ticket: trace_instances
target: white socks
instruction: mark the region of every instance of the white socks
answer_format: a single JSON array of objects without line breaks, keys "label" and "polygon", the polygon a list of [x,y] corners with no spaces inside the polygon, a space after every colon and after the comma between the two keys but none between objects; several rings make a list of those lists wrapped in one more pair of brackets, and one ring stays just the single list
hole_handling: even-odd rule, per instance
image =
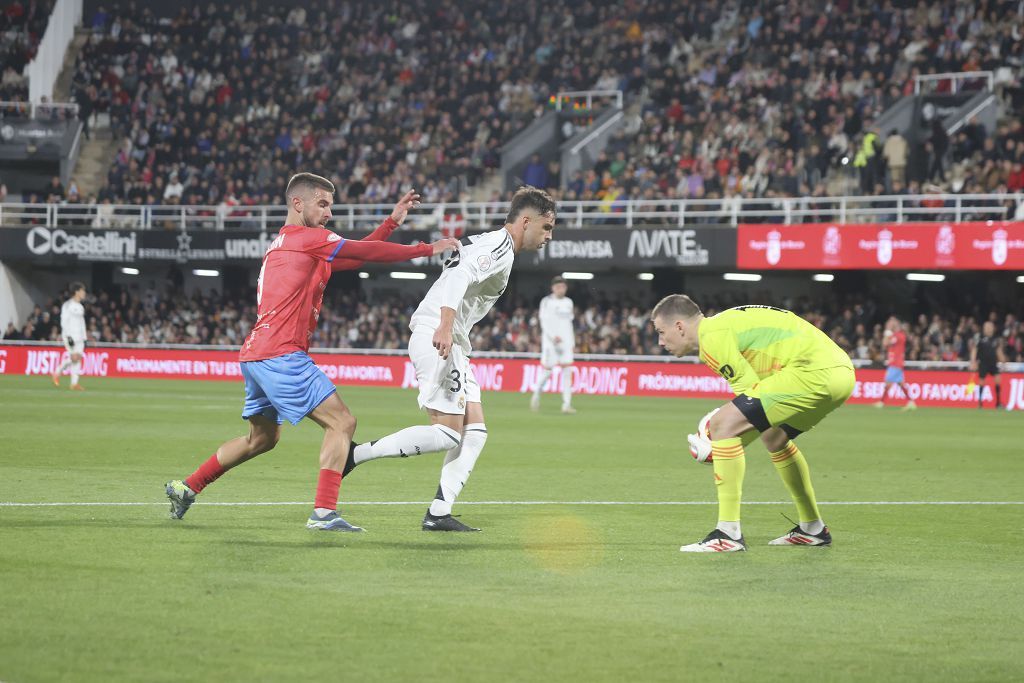
[{"label": "white socks", "polygon": [[741,526],[739,521],[718,521],[716,528],[719,530],[724,532],[733,540],[737,541],[742,537],[741,530]]},{"label": "white socks", "polygon": [[71,363],[71,374],[70,372],[71,380],[71,385],[73,386],[78,384],[79,379],[81,372],[81,361]]},{"label": "white socks", "polygon": [[800,522],[799,525],[800,529],[805,533],[816,535],[821,533],[825,527],[822,520],[818,519],[807,522]]},{"label": "white socks", "polygon": [[461,441],[460,435],[454,430],[439,424],[409,427],[375,441],[357,445],[353,455],[355,465],[371,460],[389,457],[405,457],[458,448]]},{"label": "white socks", "polygon": [[548,381],[552,373],[552,369],[543,367],[541,376],[535,388],[533,396],[535,402],[539,401],[544,387]]},{"label": "white socks", "polygon": [[451,514],[453,504],[463,488],[487,440],[487,431],[484,423],[471,423],[464,427],[461,445],[448,451],[442,469],[438,490],[429,510],[431,515],[440,516]]},{"label": "white socks", "polygon": [[571,366],[561,368],[562,400],[562,408],[565,409],[571,407],[572,389],[572,377]]},{"label": "white socks", "polygon": [[[562,409],[571,407],[572,392],[572,366],[561,366],[560,377],[562,397]],[[543,368],[542,373],[533,393],[533,402],[535,405],[539,403],[543,389],[549,380],[552,374],[552,369],[548,368]]]}]

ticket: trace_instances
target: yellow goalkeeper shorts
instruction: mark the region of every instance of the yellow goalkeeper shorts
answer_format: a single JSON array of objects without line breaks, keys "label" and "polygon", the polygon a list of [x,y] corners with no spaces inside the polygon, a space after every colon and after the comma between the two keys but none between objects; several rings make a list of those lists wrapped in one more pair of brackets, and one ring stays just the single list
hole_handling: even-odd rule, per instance
[{"label": "yellow goalkeeper shorts", "polygon": [[844,403],[851,395],[855,386],[855,374],[852,365],[813,370],[785,369],[762,380],[744,395],[759,399],[770,426],[788,425],[803,433],[815,426],[828,414]]}]

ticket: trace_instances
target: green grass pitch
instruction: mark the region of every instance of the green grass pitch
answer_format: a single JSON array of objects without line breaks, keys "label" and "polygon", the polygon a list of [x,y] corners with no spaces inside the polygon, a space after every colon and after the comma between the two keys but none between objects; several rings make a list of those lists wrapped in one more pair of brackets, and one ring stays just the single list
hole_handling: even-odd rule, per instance
[{"label": "green grass pitch", "polygon": [[[805,681],[1020,681],[1023,505],[850,505],[870,501],[1024,501],[1023,416],[1006,412],[932,409],[909,414],[848,405],[800,440],[836,544],[828,549],[769,548],[766,541],[786,531],[795,512],[761,445],[749,447],[745,500],[744,524],[750,553],[683,556],[677,547],[701,538],[715,522],[711,469],[694,463],[686,451],[685,434],[713,404],[708,401],[580,397],[576,416],[561,416],[554,395],[533,415],[523,394],[489,394],[484,398],[490,439],[456,512],[484,532],[457,536],[420,532],[419,522],[436,487],[441,455],[382,461],[358,469],[342,486],[341,514],[369,531],[360,535],[316,533],[303,528],[314,491],[320,430],[314,425],[286,426],[279,448],[229,473],[208,489],[182,522],[168,520],[162,484],[187,475],[226,438],[242,433],[240,384],[87,379],[85,394],[56,389],[44,378],[0,378],[0,676],[0,681],[448,681]],[[340,388],[359,420],[358,441],[421,421],[412,391]],[[99,503],[93,506],[12,507],[11,503]],[[586,505],[582,501],[699,504]],[[226,506],[230,502],[302,504]]]}]

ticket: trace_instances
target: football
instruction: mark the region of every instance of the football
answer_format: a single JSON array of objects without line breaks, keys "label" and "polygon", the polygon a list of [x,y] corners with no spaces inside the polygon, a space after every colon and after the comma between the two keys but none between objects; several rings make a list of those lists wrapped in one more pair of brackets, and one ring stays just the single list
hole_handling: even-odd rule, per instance
[{"label": "football", "polygon": [[710,421],[712,417],[720,409],[715,409],[707,414],[699,421],[697,433],[688,435],[689,450],[692,457],[699,462],[709,464],[713,462],[711,451],[711,444]]}]

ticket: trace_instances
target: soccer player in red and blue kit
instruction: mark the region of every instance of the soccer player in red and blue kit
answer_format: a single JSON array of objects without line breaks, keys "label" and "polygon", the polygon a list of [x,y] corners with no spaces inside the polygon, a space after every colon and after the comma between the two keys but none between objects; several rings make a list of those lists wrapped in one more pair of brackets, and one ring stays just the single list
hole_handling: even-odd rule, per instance
[{"label": "soccer player in red and blue kit", "polygon": [[199,493],[226,471],[275,447],[280,437],[281,425],[285,419],[295,425],[307,416],[324,429],[314,510],[306,524],[311,530],[362,531],[341,518],[336,511],[342,473],[357,422],[329,379],[317,368],[307,353],[321,308],[324,289],[333,271],[359,268],[365,261],[392,262],[433,255],[458,247],[458,240],[443,239],[431,244],[403,245],[384,242],[405,219],[409,210],[418,204],[419,195],[409,190],[396,205],[391,216],[363,241],[347,240],[324,227],[329,220],[335,187],[329,180],[310,173],[299,173],[291,178],[286,189],[288,220],[266,252],[257,285],[257,319],[239,354],[246,394],[242,417],[249,421],[249,434],[226,442],[188,478],[168,482],[164,488],[171,503],[171,518],[181,519]]},{"label": "soccer player in red and blue kit", "polygon": [[893,316],[886,321],[883,343],[887,353],[885,383],[882,399],[875,403],[876,407],[881,408],[885,406],[885,399],[892,385],[897,384],[909,401],[902,410],[916,410],[916,405],[909,392],[904,375],[905,357],[907,338],[900,320]]}]

